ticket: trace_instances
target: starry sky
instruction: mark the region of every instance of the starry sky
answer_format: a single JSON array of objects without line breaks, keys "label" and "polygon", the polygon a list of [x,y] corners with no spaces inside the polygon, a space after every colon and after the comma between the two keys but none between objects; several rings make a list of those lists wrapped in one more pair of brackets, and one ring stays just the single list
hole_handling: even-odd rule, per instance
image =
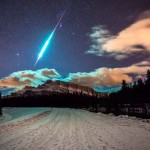
[{"label": "starry sky", "polygon": [[[34,71],[46,68],[53,69],[54,73],[58,73],[68,81],[78,82],[82,84],[86,83],[86,79],[90,80],[89,86],[90,85],[95,82],[97,87],[111,85],[117,85],[124,77],[127,81],[132,82],[134,77],[143,75],[145,71],[149,66],[149,50],[148,52],[149,45],[146,43],[148,39],[147,35],[145,35],[146,39],[141,39],[142,42],[136,41],[124,44],[120,39],[119,34],[122,33],[126,33],[126,29],[130,30],[130,26],[135,25],[141,20],[144,21],[148,20],[148,24],[150,24],[150,0],[12,0],[0,0],[0,72],[1,86],[5,86],[3,81],[12,73],[25,70],[30,70]],[[64,10],[66,10],[66,12],[58,27],[50,44],[43,56],[35,67],[33,66],[44,43],[54,28]],[[107,78],[107,82],[102,80],[97,84],[97,80],[105,74],[111,77],[110,70],[119,69],[116,71],[120,72],[123,77],[115,84],[108,84],[113,81]],[[141,71],[137,72],[138,68],[133,68],[142,66]],[[142,35],[133,32],[134,36]],[[125,34],[126,39],[123,41],[130,40]],[[114,80],[114,77],[117,72],[112,74]],[[110,40],[115,37],[114,41]],[[131,53],[130,49],[133,49]],[[119,45],[120,47],[114,46]]]}]

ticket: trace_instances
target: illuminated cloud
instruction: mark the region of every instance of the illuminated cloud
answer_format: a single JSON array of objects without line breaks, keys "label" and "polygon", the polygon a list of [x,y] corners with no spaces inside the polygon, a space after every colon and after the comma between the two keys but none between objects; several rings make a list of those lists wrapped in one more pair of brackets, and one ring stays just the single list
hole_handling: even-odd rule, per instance
[{"label": "illuminated cloud", "polygon": [[98,56],[101,56],[105,53],[107,52],[103,49],[103,46],[108,40],[111,36],[110,35],[109,31],[107,30],[102,26],[97,26],[92,28],[92,33],[90,34],[90,38],[93,44],[89,47],[91,48],[85,53],[94,54]]},{"label": "illuminated cloud", "polygon": [[139,57],[139,62],[137,62],[128,67],[112,68],[100,68],[95,70],[95,71],[88,73],[82,73],[70,74],[67,79],[72,82],[76,82],[84,85],[101,87],[105,86],[106,87],[111,87],[119,85],[122,81],[123,79],[127,81],[128,82],[132,82],[136,79],[140,77],[142,78],[144,77],[147,70],[150,69],[150,58],[149,60],[150,52],[150,44],[149,40],[150,30],[150,11],[145,11],[145,12],[141,14],[137,21],[126,28],[124,29],[116,35],[111,35],[111,33],[103,26],[92,27],[92,32],[90,35],[91,41],[92,39],[92,44],[90,48],[86,53],[93,54],[100,56],[107,55],[113,57],[118,60],[128,58],[131,56],[136,56],[144,54],[146,54],[145,61],[141,56],[141,61]]},{"label": "illuminated cloud", "polygon": [[52,69],[45,69],[41,71],[41,73],[43,76],[50,77],[56,77],[56,78],[60,76],[56,70]]},{"label": "illuminated cloud", "polygon": [[119,85],[123,81],[121,80],[125,80],[129,83],[133,82],[134,79],[132,75],[138,76],[141,75],[145,75],[146,71],[150,68],[149,66],[139,66],[133,65],[129,67],[115,68],[100,68],[95,70],[95,71],[87,73],[86,72],[82,73],[81,72],[75,73],[70,73],[66,79],[64,80],[67,81],[80,84],[82,85],[86,85],[92,87],[103,87],[103,86],[107,87],[111,87]]},{"label": "illuminated cloud", "polygon": [[134,54],[150,54],[150,44],[149,40],[150,30],[150,11],[145,11],[147,12],[142,13],[137,21],[118,33],[117,35],[110,35],[109,31],[104,28],[105,27],[99,26],[92,28],[92,33],[90,36],[91,39],[93,43],[90,48],[87,52],[88,53],[96,54],[96,55],[100,56],[104,54],[108,54],[114,57],[119,60],[120,59],[128,58],[130,56]]},{"label": "illuminated cloud", "polygon": [[42,69],[35,71],[30,70],[20,71],[12,73],[9,77],[4,78],[0,80],[0,87],[5,87],[14,88],[12,87],[20,88],[26,86],[33,86],[35,87],[50,79],[52,79],[59,78],[60,76],[57,72],[57,71],[53,69],[49,69],[45,68],[47,69]]},{"label": "illuminated cloud", "polygon": [[137,63],[133,65],[142,66],[150,66],[150,61],[146,60],[144,61],[142,61],[138,63]]},{"label": "illuminated cloud", "polygon": [[31,80],[27,79],[20,80],[18,77],[10,77],[12,76],[5,78],[0,80],[0,86],[10,87],[14,87],[23,86],[30,85],[31,84]]}]

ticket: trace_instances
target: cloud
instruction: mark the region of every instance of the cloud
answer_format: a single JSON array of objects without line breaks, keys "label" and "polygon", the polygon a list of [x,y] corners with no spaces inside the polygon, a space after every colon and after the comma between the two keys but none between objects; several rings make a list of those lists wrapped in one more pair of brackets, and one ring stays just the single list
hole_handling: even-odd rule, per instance
[{"label": "cloud", "polygon": [[150,62],[147,60],[143,61],[142,61],[138,63],[137,63],[133,65],[140,66],[150,66]]},{"label": "cloud", "polygon": [[68,74],[68,76],[64,78],[59,78],[61,77],[59,73],[54,69],[41,69],[36,71],[28,70],[15,72],[8,76],[0,80],[0,90],[2,91],[3,95],[7,93],[21,89],[26,86],[31,86],[36,87],[41,84],[42,84],[48,80],[58,80],[80,84],[85,86],[85,85],[93,88],[98,91],[106,89],[108,90],[109,87],[110,91],[113,88],[119,85],[123,81],[121,80],[125,80],[129,83],[133,82],[137,77],[143,77],[146,73],[147,70],[150,69],[150,66],[147,61],[143,61],[143,62],[138,63],[131,66],[118,68],[99,68],[93,71],[89,72],[82,72],[72,73]]},{"label": "cloud", "polygon": [[140,56],[136,54],[144,55],[143,57],[139,58],[142,59],[145,57],[145,60],[140,60],[134,64],[130,66],[126,67],[114,68],[101,68],[97,69],[94,71],[89,73],[85,73],[69,74],[68,79],[68,81],[75,82],[77,82],[81,84],[85,84],[89,86],[104,87],[112,87],[116,86],[121,83],[123,79],[127,81],[128,82],[132,82],[139,77],[144,77],[147,70],[150,69],[150,58],[149,60],[150,52],[150,44],[149,40],[150,30],[150,11],[144,11],[135,22],[126,28],[121,31],[116,35],[112,35],[104,26],[100,25],[92,28],[92,33],[90,34],[90,38],[92,42],[92,44],[89,49],[86,53],[90,54],[94,54],[98,56],[104,56],[102,55],[110,56],[118,60],[128,58],[131,56]]},{"label": "cloud", "polygon": [[9,76],[4,78],[0,80],[0,87],[17,88],[22,88],[26,86],[33,86],[35,87],[39,85],[40,84],[41,84],[49,79],[53,79],[58,78],[60,77],[59,73],[55,70],[54,69],[50,69],[44,68],[46,69],[41,69],[36,71],[28,70],[15,72],[10,75]]},{"label": "cloud", "polygon": [[12,94],[11,93],[16,91],[16,89],[14,88],[2,87],[0,89],[1,93],[3,96],[8,95]]},{"label": "cloud", "polygon": [[41,72],[43,76],[52,77],[56,77],[56,78],[60,76],[58,73],[59,72],[55,72],[57,71],[53,69],[48,70],[50,69],[44,69],[46,70],[42,70],[42,72]]},{"label": "cloud", "polygon": [[131,65],[133,66],[118,68],[100,68],[95,70],[95,71],[87,73],[86,72],[82,73],[81,72],[75,73],[70,73],[66,79],[65,77],[65,81],[76,83],[83,85],[86,85],[95,88],[99,87],[100,88],[104,86],[107,87],[113,87],[119,85],[123,81],[121,80],[125,80],[129,83],[133,82],[134,78],[133,79],[133,75],[137,76],[140,75],[145,75],[146,71],[150,68],[149,66],[141,66],[143,67],[136,65]]},{"label": "cloud", "polygon": [[150,11],[145,11],[145,12],[141,14],[137,21],[121,31],[116,35],[111,35],[109,31],[104,28],[103,26],[99,26],[92,28],[92,32],[90,36],[91,39],[93,44],[92,44],[90,48],[87,52],[88,53],[96,54],[96,55],[100,56],[104,54],[108,54],[116,58],[117,59],[122,59],[130,57],[130,56],[138,53],[146,54],[150,55],[150,44],[149,40],[150,30]]},{"label": "cloud", "polygon": [[8,78],[1,79],[0,82],[0,86],[11,87],[25,86],[31,84],[31,80],[27,79],[21,80],[17,77],[6,77]]},{"label": "cloud", "polygon": [[92,33],[90,34],[90,38],[93,44],[89,47],[91,48],[85,53],[93,54],[97,54],[95,55],[101,56],[105,53],[105,49],[104,51],[103,46],[106,42],[111,36],[108,30],[106,30],[103,26],[99,25],[101,26],[97,26],[92,28]]}]

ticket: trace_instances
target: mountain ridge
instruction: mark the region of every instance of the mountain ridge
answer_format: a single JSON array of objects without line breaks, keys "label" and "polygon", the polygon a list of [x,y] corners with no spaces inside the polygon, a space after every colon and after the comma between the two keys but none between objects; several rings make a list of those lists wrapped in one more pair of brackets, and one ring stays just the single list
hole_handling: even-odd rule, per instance
[{"label": "mountain ridge", "polygon": [[70,82],[66,82],[58,80],[55,81],[49,80],[47,81],[43,84],[42,84],[37,87],[27,86],[23,89],[13,94],[15,97],[15,95],[18,96],[25,95],[23,96],[36,95],[55,94],[53,93],[57,94],[82,94],[90,96],[100,97],[98,96],[102,93],[98,92],[97,92],[93,89],[91,87],[85,86],[78,84]]}]

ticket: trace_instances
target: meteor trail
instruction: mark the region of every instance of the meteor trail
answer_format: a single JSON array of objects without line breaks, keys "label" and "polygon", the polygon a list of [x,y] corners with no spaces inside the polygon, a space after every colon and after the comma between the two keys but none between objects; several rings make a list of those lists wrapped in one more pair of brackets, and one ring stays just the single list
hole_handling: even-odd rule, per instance
[{"label": "meteor trail", "polygon": [[57,28],[65,13],[65,11],[64,11],[59,20],[51,34],[50,33],[49,37],[43,46],[41,50],[35,63],[34,66],[36,66],[36,65],[42,56],[50,42]]}]

